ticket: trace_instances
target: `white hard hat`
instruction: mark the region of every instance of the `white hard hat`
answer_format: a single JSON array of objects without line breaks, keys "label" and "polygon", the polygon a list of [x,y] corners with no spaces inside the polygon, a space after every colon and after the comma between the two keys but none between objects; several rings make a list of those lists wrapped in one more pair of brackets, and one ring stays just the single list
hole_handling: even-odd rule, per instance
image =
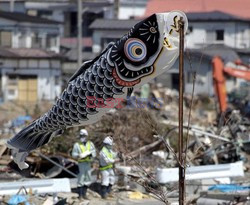
[{"label": "white hard hat", "polygon": [[88,133],[86,129],[81,129],[80,132],[80,136],[88,136]]},{"label": "white hard hat", "polygon": [[103,141],[104,144],[107,144],[112,146],[113,144],[113,138],[110,136],[109,136],[105,137],[105,139]]}]

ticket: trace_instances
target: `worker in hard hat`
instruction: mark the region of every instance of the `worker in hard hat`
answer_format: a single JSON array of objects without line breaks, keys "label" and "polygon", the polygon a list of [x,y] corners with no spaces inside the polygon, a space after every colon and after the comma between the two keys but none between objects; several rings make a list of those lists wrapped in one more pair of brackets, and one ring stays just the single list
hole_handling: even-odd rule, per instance
[{"label": "worker in hard hat", "polygon": [[108,194],[110,194],[112,187],[114,184],[115,180],[115,176],[113,168],[116,156],[116,153],[112,150],[113,144],[113,139],[111,136],[107,136],[103,141],[103,146],[100,152],[100,158],[99,158],[101,177],[102,177],[101,184],[101,196],[104,200],[106,198]]},{"label": "worker in hard hat", "polygon": [[91,164],[93,160],[96,156],[96,152],[94,144],[89,140],[88,139],[88,133],[86,129],[81,129],[80,132],[79,137],[79,141],[74,144],[72,152],[72,156],[78,160],[79,173],[78,176],[78,181],[77,183],[79,191],[79,198],[82,199],[88,199],[86,195],[87,191],[88,188],[92,181],[91,174]]}]

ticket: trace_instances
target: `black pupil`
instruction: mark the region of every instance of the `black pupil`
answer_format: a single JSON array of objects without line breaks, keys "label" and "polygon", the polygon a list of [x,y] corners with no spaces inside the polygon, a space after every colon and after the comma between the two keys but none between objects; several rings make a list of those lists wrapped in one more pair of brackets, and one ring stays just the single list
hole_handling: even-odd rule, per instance
[{"label": "black pupil", "polygon": [[138,55],[142,54],[142,49],[140,48],[136,48],[135,53]]}]

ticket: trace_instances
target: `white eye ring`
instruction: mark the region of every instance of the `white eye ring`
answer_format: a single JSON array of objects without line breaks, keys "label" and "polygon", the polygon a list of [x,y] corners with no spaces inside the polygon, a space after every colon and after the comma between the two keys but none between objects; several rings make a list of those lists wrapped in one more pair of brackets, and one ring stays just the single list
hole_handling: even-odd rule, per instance
[{"label": "white eye ring", "polygon": [[134,62],[138,62],[143,60],[146,57],[147,53],[147,48],[145,44],[139,39],[135,38],[131,38],[127,40],[125,44],[124,49],[125,54],[128,59]]}]

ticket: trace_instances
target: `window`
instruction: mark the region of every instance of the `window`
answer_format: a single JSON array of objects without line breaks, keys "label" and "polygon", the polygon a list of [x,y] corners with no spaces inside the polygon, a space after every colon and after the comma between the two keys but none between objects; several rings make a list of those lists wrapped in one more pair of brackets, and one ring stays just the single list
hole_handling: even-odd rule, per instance
[{"label": "window", "polygon": [[17,76],[15,75],[8,75],[8,85],[17,85]]},{"label": "window", "polygon": [[0,103],[1,103],[3,96],[2,85],[2,81],[1,78],[2,80],[2,75],[0,73]]},{"label": "window", "polygon": [[35,10],[31,9],[27,11],[27,14],[33,16],[37,16],[37,10]]},{"label": "window", "polygon": [[55,76],[55,85],[60,85],[60,77],[59,76]]},{"label": "window", "polygon": [[8,94],[13,96],[14,94],[15,96],[15,90],[11,89],[9,89],[8,92]]},{"label": "window", "polygon": [[13,46],[12,45],[12,33],[8,31],[0,31],[0,46],[9,47]]},{"label": "window", "polygon": [[40,60],[39,63],[39,67],[42,68],[50,68],[50,61],[48,60]]},{"label": "window", "polygon": [[207,30],[206,35],[206,39],[207,43],[213,43],[215,40],[215,32],[212,30]]},{"label": "window", "polygon": [[224,30],[216,30],[216,41],[223,41],[224,39]]},{"label": "window", "polygon": [[61,67],[60,62],[59,60],[52,60],[50,61],[51,63],[52,68],[60,68]]},{"label": "window", "polygon": [[38,17],[50,19],[52,17],[53,13],[52,11],[40,10],[41,11],[37,11],[37,15]]},{"label": "window", "polygon": [[28,68],[38,68],[38,60],[34,59],[29,59],[28,62]]},{"label": "window", "polygon": [[46,48],[56,47],[57,45],[57,36],[53,35],[47,35],[46,40]]},{"label": "window", "polygon": [[191,26],[189,26],[187,32],[185,33],[189,34],[192,33],[193,29],[193,27]]},{"label": "window", "polygon": [[69,30],[69,34],[70,32],[69,36],[72,37],[76,37],[77,35],[77,12],[70,12],[69,15],[69,22],[70,22],[68,26]]},{"label": "window", "polygon": [[21,48],[26,48],[27,46],[26,42],[27,36],[27,34],[25,33],[21,33],[20,37],[19,35],[18,43],[18,47]]},{"label": "window", "polygon": [[41,48],[42,46],[42,38],[37,34],[39,33],[35,33],[32,38],[32,48]]},{"label": "window", "polygon": [[215,43],[215,42],[219,43],[223,41],[224,41],[224,30],[207,30],[206,35],[206,39],[207,43]]},{"label": "window", "polygon": [[20,68],[27,68],[28,64],[27,66],[28,63],[28,60],[24,59],[26,60],[22,59],[20,61],[19,59],[19,64]]}]

